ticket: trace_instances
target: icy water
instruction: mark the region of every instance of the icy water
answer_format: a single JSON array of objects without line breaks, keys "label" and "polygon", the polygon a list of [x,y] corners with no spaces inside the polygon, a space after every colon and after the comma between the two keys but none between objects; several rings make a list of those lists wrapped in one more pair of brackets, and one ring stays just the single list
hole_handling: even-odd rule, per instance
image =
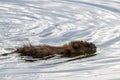
[{"label": "icy water", "polygon": [[120,0],[0,0],[0,54],[6,53],[7,52],[11,52],[15,47],[31,43],[35,45],[40,44],[61,45],[70,41],[77,40],[84,40],[86,41],[95,43],[98,49],[96,54],[98,55],[92,57],[81,59],[76,60],[68,62],[63,62],[67,59],[56,59],[54,58],[49,60],[45,60],[32,62],[26,62],[19,57],[19,56],[15,54],[7,56],[1,56],[0,59],[0,80],[25,80],[23,79],[32,80],[120,80]]}]

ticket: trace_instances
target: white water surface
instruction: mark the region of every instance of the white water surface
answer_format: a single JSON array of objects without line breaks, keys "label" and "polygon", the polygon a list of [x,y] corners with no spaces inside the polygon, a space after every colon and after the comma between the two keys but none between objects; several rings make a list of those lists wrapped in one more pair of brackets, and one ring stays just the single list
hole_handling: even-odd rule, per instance
[{"label": "white water surface", "polygon": [[81,59],[63,63],[55,64],[52,63],[62,62],[66,59],[53,59],[40,61],[30,62],[25,62],[19,57],[15,54],[16,55],[2,56],[0,58],[0,80],[25,80],[23,79],[32,80],[120,80],[120,0],[0,0],[0,54],[6,53],[7,52],[11,52],[15,47],[30,43],[34,45],[38,44],[61,45],[70,41],[77,40],[82,40],[95,43],[97,47],[97,55],[92,57]]}]

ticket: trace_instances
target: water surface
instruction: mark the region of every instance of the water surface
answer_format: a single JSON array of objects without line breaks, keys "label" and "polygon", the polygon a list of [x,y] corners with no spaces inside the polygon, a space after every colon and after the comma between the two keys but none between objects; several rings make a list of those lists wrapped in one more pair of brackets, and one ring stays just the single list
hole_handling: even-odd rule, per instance
[{"label": "water surface", "polygon": [[[7,56],[1,56],[0,59],[0,80],[21,80],[25,79],[30,80],[72,80],[78,79],[79,80],[120,80],[120,24],[120,1],[118,0],[0,0],[0,54],[1,54],[12,51],[15,47],[23,45],[23,44],[27,44],[32,43],[33,45],[40,44],[61,45],[70,41],[77,40],[84,40],[90,42],[92,42],[96,44],[98,48],[97,55],[92,57],[76,60],[68,62],[63,62],[67,59],[54,59],[40,61],[30,62],[26,62],[19,57],[19,56],[15,54]],[[60,63],[58,64],[53,64],[55,63]]]}]

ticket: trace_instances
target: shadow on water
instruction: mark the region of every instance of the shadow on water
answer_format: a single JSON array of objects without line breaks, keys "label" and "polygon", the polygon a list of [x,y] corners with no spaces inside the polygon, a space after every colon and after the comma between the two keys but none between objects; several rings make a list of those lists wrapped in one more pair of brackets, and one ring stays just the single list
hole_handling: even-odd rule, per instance
[{"label": "shadow on water", "polygon": [[[59,62],[52,62],[53,63],[43,64],[39,66],[48,66],[48,65],[62,64],[63,63],[71,62],[71,61],[79,60],[84,58],[89,58],[90,57],[96,56],[97,54],[91,54],[91,55],[82,55],[82,56],[73,57],[73,58],[66,58],[66,60],[60,61]],[[48,61],[49,59],[32,58],[32,57],[28,57],[28,56],[20,56],[20,55],[18,57],[20,57],[21,60],[26,63],[36,62],[36,61]],[[7,55],[5,54],[5,55],[0,55],[0,62],[1,60],[9,59],[10,57],[7,57],[12,54],[8,54]],[[53,61],[54,59],[64,59],[59,57],[55,58],[52,59]],[[4,57],[4,58],[1,58],[1,57]],[[14,55],[13,55],[14,56]],[[51,59],[50,60],[51,60]]]},{"label": "shadow on water", "polygon": [[[78,60],[85,58],[92,57],[98,54],[94,54],[92,55],[85,55],[76,57],[63,61],[50,64],[46,64],[46,67],[48,65],[53,65],[58,64],[65,63],[73,61]],[[45,65],[41,65],[44,66],[45,66]]]}]

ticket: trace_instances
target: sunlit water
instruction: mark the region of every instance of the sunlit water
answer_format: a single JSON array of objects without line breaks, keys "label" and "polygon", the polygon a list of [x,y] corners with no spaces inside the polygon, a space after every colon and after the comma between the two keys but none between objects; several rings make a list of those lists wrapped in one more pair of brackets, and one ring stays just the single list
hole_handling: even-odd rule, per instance
[{"label": "sunlit water", "polygon": [[[120,1],[118,0],[0,0],[0,54],[1,54],[12,51],[15,47],[31,43],[35,45],[40,44],[61,45],[70,41],[77,40],[84,40],[90,42],[92,42],[96,44],[98,49],[96,54],[98,55],[92,57],[81,59],[76,60],[68,62],[64,62],[67,59],[54,59],[40,61],[30,62],[26,62],[20,58],[20,57],[15,54],[7,56],[1,56],[0,59],[0,80],[25,80],[23,79],[32,80],[120,80]],[[63,62],[65,63],[60,63],[58,62]],[[59,63],[59,64],[53,64],[55,63]]]}]

